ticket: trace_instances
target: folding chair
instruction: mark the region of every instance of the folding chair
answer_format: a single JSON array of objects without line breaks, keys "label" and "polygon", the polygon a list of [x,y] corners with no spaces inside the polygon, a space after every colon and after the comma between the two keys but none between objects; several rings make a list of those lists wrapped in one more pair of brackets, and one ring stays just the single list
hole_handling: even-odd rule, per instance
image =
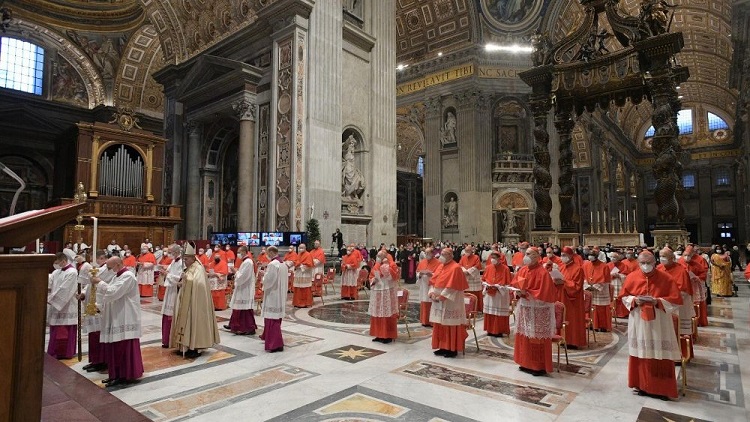
[{"label": "folding chair", "polygon": [[[476,326],[476,317],[478,301],[477,297],[471,293],[464,293],[464,302],[468,327],[473,331],[474,336],[477,349],[477,354],[480,349],[479,347],[477,335],[475,328]],[[463,353],[465,354],[465,349]]]},{"label": "folding chair", "polygon": [[398,320],[403,321],[406,327],[409,338],[411,338],[410,330],[408,324],[408,315],[409,295],[409,291],[406,289],[401,289],[397,292],[398,300],[398,307],[399,313]]},{"label": "folding chair", "polygon": [[335,278],[335,274],[336,272],[334,268],[330,268],[327,273],[323,283],[325,290],[326,295],[327,293],[327,288],[329,284],[332,288],[334,294],[336,294],[334,282]]},{"label": "folding chair", "polygon": [[555,304],[555,312],[556,332],[552,339],[553,342],[557,344],[557,371],[560,372],[560,352],[561,346],[564,350],[566,359],[566,365],[569,365],[567,345],[565,338],[568,321],[566,321],[566,310],[564,304],[558,301]]},{"label": "folding chair", "polygon": [[313,298],[316,297],[320,297],[323,305],[324,305],[323,292],[324,287],[323,286],[324,281],[323,280],[323,276],[321,273],[317,273],[314,277],[312,283],[312,294]]},{"label": "folding chair", "polygon": [[585,323],[587,335],[587,347],[589,347],[590,342],[589,340],[590,334],[593,334],[594,342],[597,343],[596,337],[596,333],[593,328],[593,320],[594,310],[592,304],[592,292],[584,290],[584,299],[585,319]]},{"label": "folding chair", "polygon": [[369,274],[367,270],[363,268],[364,269],[360,269],[357,280],[357,292],[359,293],[360,290],[363,290],[366,294],[366,295],[369,299],[369,294],[367,291],[366,284],[368,280]]}]

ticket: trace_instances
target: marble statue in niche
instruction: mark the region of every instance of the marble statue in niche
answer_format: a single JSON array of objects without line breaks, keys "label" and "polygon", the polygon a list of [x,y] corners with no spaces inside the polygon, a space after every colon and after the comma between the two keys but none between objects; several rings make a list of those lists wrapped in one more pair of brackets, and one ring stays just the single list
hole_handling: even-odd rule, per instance
[{"label": "marble statue in niche", "polygon": [[363,197],[366,187],[365,179],[361,170],[357,167],[354,154],[357,141],[352,133],[344,142],[343,149],[344,153],[343,155],[341,177],[342,175],[342,204],[349,212],[354,213],[363,205]]},{"label": "marble statue in niche", "polygon": [[342,0],[342,5],[344,10],[360,18],[364,17],[362,13],[362,8],[364,0]]},{"label": "marble statue in niche", "polygon": [[515,230],[517,226],[516,219],[517,217],[514,209],[509,207],[504,210],[503,229],[503,234],[507,235],[512,234],[516,234]]},{"label": "marble statue in niche", "polygon": [[458,227],[458,199],[456,193],[447,193],[444,200],[443,213],[443,228],[449,229]]},{"label": "marble statue in niche", "polygon": [[457,143],[456,134],[456,130],[457,122],[455,114],[453,111],[447,111],[445,121],[440,131],[440,139],[441,147],[452,146]]}]

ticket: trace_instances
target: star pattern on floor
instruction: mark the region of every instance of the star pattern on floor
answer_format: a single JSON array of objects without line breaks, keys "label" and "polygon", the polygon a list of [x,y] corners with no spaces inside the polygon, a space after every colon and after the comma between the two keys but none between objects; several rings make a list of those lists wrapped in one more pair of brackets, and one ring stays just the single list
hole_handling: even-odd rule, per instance
[{"label": "star pattern on floor", "polygon": [[349,345],[321,353],[319,355],[331,358],[352,363],[356,363],[373,357],[385,353],[384,351],[353,345]]}]

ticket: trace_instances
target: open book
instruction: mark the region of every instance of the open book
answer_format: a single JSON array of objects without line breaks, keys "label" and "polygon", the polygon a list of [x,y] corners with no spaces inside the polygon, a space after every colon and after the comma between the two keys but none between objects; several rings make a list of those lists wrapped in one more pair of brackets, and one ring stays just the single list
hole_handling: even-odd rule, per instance
[{"label": "open book", "polygon": [[550,276],[551,276],[553,280],[564,280],[564,276],[557,268],[553,268],[550,272]]}]

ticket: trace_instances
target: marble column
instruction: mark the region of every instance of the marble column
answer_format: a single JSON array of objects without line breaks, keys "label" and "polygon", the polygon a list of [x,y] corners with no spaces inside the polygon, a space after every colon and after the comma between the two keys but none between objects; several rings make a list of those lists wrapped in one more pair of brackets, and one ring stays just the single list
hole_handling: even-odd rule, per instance
[{"label": "marble column", "polygon": [[202,125],[194,121],[188,121],[186,127],[186,132],[188,133],[187,170],[185,212],[185,237],[188,239],[199,239],[201,236],[201,199],[200,168],[202,163],[201,154],[201,140]]},{"label": "marble column", "polygon": [[438,96],[426,99],[425,122],[425,174],[423,184],[423,192],[425,199],[425,236],[435,239],[441,239],[442,219],[441,153],[440,148],[440,133],[442,106],[442,99]]},{"label": "marble column", "polygon": [[575,211],[574,207],[575,187],[573,183],[573,163],[572,140],[572,132],[575,122],[572,118],[571,108],[567,106],[559,106],[555,115],[555,125],[559,138],[559,157],[558,161],[559,175],[558,182],[560,191],[558,196],[560,204],[560,232],[567,233],[574,233],[578,231],[578,225],[574,217]]},{"label": "marble column", "polygon": [[240,121],[238,157],[239,164],[238,187],[238,198],[237,209],[238,215],[237,230],[243,232],[257,230],[255,207],[256,201],[252,200],[255,189],[256,162],[255,158],[256,144],[255,134],[256,112],[256,106],[247,99],[243,99],[231,105]]}]

